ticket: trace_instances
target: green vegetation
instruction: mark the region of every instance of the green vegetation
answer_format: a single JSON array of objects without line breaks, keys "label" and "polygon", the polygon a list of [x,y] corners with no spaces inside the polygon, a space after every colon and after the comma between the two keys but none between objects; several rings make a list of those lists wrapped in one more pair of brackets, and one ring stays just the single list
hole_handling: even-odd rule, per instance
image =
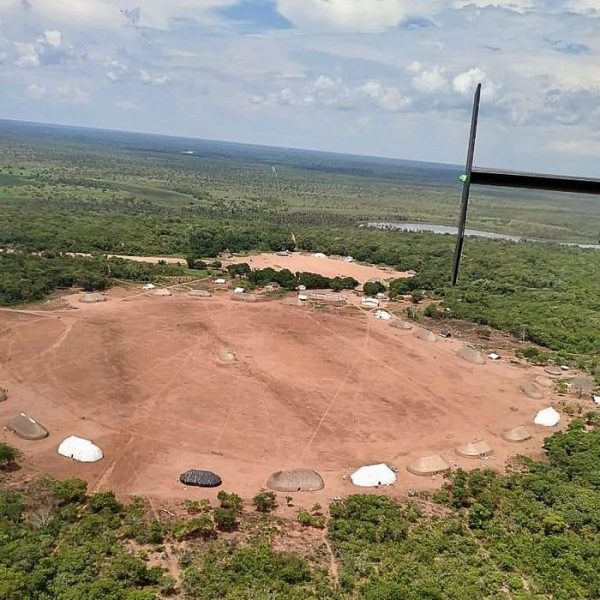
[{"label": "green vegetation", "polygon": [[297,521],[304,527],[328,528],[326,534],[338,565],[338,585],[328,570],[329,558],[325,546],[291,551],[277,550],[290,526],[273,514],[275,494],[261,490],[254,500],[259,512],[245,513],[237,495],[221,492],[215,509],[206,500],[185,503],[194,516],[161,523],[150,518],[142,500],[123,506],[110,491],[87,495],[85,483],[78,480],[57,481],[45,478],[18,489],[10,485],[0,485],[0,597],[15,600],[56,598],[60,600],[101,599],[130,600],[168,598],[179,586],[156,562],[168,545],[177,543],[180,585],[185,597],[206,600],[219,598],[332,599],[420,600],[427,597],[443,600],[497,599],[536,600],[592,600],[600,596],[600,573],[596,567],[600,556],[600,434],[598,412],[586,415],[587,424],[574,420],[566,432],[555,434],[544,442],[548,459],[542,463],[520,458],[506,476],[489,469],[452,472],[439,492],[401,501],[378,495],[354,495],[332,502],[328,520],[318,505],[299,511]]}]

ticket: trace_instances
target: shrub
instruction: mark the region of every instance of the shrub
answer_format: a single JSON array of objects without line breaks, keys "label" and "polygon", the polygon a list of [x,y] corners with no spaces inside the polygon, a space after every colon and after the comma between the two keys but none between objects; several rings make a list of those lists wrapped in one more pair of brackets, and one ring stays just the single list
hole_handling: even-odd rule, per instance
[{"label": "shrub", "polygon": [[265,490],[261,490],[253,499],[253,503],[255,506],[257,511],[265,513],[269,513],[277,507],[277,495],[273,491]]},{"label": "shrub", "polygon": [[0,468],[5,469],[16,463],[16,462],[21,456],[21,452],[15,448],[5,443],[0,442]]},{"label": "shrub", "polygon": [[363,290],[364,294],[370,296],[374,296],[379,293],[385,293],[386,289],[385,285],[380,282],[368,282],[363,285]]},{"label": "shrub", "polygon": [[218,529],[222,531],[233,531],[238,528],[237,514],[235,509],[231,508],[224,508],[220,507],[215,509],[214,514],[214,521]]},{"label": "shrub", "polygon": [[242,498],[238,495],[234,493],[228,493],[224,490],[220,490],[217,495],[217,499],[218,499],[220,503],[220,507],[224,509],[231,509],[235,512],[239,513],[243,511],[243,502]]}]

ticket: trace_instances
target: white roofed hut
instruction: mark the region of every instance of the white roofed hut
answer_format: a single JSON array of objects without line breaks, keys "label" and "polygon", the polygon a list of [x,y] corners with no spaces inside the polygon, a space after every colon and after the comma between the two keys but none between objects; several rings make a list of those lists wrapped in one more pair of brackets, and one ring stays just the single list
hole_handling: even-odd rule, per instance
[{"label": "white roofed hut", "polygon": [[376,319],[384,320],[388,321],[391,320],[392,316],[390,313],[384,310],[379,310],[375,311],[374,315]]},{"label": "white roofed hut", "polygon": [[393,485],[396,481],[396,474],[387,465],[382,463],[382,464],[369,465],[361,467],[351,475],[351,480],[353,484],[359,487],[376,487]]},{"label": "white roofed hut", "polygon": [[91,441],[77,436],[69,436],[58,446],[58,453],[63,456],[81,462],[97,462],[103,458],[103,453],[101,449]]},{"label": "white roofed hut", "polygon": [[546,407],[548,408],[539,411],[536,415],[534,419],[534,424],[537,425],[547,427],[553,427],[557,425],[560,421],[560,414],[552,407]]}]

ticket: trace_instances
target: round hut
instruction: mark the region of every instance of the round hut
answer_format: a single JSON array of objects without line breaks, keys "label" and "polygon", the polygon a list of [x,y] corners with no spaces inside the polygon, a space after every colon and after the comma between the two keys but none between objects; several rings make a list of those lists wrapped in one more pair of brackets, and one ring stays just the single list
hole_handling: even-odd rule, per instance
[{"label": "round hut", "polygon": [[172,292],[167,288],[156,288],[150,291],[150,292],[153,296],[164,297],[172,296]]},{"label": "round hut", "polygon": [[532,436],[528,429],[523,426],[518,426],[502,433],[502,437],[505,441],[518,443],[523,442],[530,439]]},{"label": "round hut", "polygon": [[351,480],[354,485],[361,487],[375,487],[393,485],[396,481],[396,474],[384,463],[381,464],[362,466],[351,475]]},{"label": "round hut", "polygon": [[434,333],[430,331],[425,329],[420,328],[413,331],[413,336],[420,340],[432,343],[437,341],[437,337]]},{"label": "round hut", "polygon": [[97,303],[106,301],[107,299],[106,295],[99,292],[88,292],[90,293],[85,293],[79,298],[79,302],[84,303]]},{"label": "round hut", "polygon": [[537,387],[535,383],[531,382],[527,382],[521,385],[521,391],[530,398],[538,400],[544,398],[544,393],[541,389]]},{"label": "round hut", "polygon": [[209,291],[201,289],[194,289],[189,292],[189,296],[195,297],[206,298],[211,297],[211,293]]},{"label": "round hut", "polygon": [[101,460],[103,457],[103,453],[101,449],[91,441],[77,436],[69,436],[59,445],[58,450],[59,454],[68,458],[82,462],[95,462]]},{"label": "round hut", "polygon": [[450,470],[450,466],[440,455],[436,454],[427,456],[421,457],[412,462],[406,467],[409,472],[415,475],[422,476],[432,476],[441,473],[446,472]]},{"label": "round hut", "polygon": [[546,407],[548,408],[539,411],[536,415],[534,419],[534,424],[546,427],[553,427],[557,425],[560,421],[560,414],[552,407]]},{"label": "round hut", "polygon": [[476,441],[469,442],[456,448],[456,452],[457,454],[466,458],[480,458],[488,456],[491,454],[492,450],[488,443],[483,440],[474,440]]},{"label": "round hut", "polygon": [[182,484],[192,486],[213,488],[222,485],[222,478],[213,472],[204,470],[192,469],[181,474],[179,479]]},{"label": "round hut", "polygon": [[563,374],[563,372],[561,368],[557,366],[551,365],[547,366],[544,370],[549,376],[554,378],[559,377]]},{"label": "round hut", "polygon": [[548,377],[541,375],[539,375],[535,377],[535,383],[540,386],[542,387],[549,388],[553,388],[555,384],[554,380]]},{"label": "round hut", "polygon": [[46,438],[49,434],[47,429],[33,418],[23,412],[21,412],[7,423],[7,428],[21,438],[28,440],[40,440]]},{"label": "round hut", "polygon": [[409,322],[399,319],[390,322],[389,326],[403,330],[408,330],[412,329],[412,325]]},{"label": "round hut", "polygon": [[282,492],[310,492],[320,490],[324,488],[324,481],[320,474],[313,470],[307,469],[295,469],[293,470],[286,470],[278,471],[272,474],[267,481],[267,487],[275,491]]},{"label": "round hut", "polygon": [[457,351],[456,355],[464,360],[473,364],[482,365],[486,363],[486,357],[479,350],[474,347],[470,345],[464,345]]}]

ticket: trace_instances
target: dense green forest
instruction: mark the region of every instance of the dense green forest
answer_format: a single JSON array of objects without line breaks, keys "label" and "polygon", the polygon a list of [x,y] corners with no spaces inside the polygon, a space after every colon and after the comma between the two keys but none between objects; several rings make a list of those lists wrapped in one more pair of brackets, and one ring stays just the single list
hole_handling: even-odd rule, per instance
[{"label": "dense green forest", "polygon": [[[220,493],[218,503],[187,501],[176,518],[160,522],[141,498],[123,506],[110,492],[87,494],[85,483],[77,480],[57,481],[45,478],[18,489],[10,486],[10,474],[5,474],[0,493],[0,597],[9,600],[49,599],[68,600],[148,600],[179,595],[200,600],[265,598],[274,599],[460,600],[512,598],[522,600],[590,600],[600,597],[600,468],[600,430],[593,426],[599,415],[589,413],[586,422],[574,420],[567,431],[546,439],[546,462],[517,459],[506,476],[491,470],[457,471],[449,476],[443,488],[433,495],[420,493],[401,501],[378,495],[354,495],[332,502],[328,519],[317,505],[309,511],[298,508],[298,527],[312,528],[326,526],[325,534],[338,566],[337,575],[330,570],[330,558],[324,540],[294,551],[277,549],[293,526],[279,517],[271,499],[262,492],[246,506],[235,494]],[[177,556],[177,573],[167,573],[160,559],[170,552]],[[292,502],[296,499],[278,497],[275,502]]]}]

